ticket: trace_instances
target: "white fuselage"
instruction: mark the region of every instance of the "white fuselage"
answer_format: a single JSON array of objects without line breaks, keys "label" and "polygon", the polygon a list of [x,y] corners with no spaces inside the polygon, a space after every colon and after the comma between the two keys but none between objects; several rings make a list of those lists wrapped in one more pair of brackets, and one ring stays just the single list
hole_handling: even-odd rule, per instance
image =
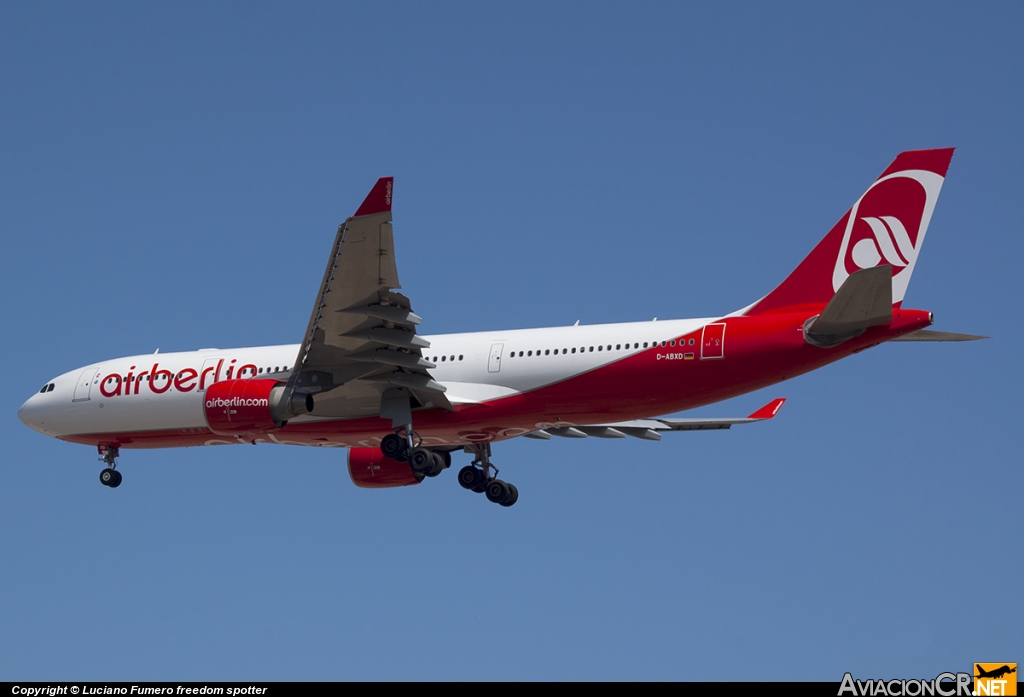
[{"label": "white fuselage", "polygon": [[[232,378],[265,377],[287,380],[295,364],[299,345],[289,345],[137,355],[105,361],[75,369],[50,380],[51,389],[33,395],[18,412],[22,421],[38,431],[56,437],[87,434],[202,429],[206,427],[202,396],[208,384]],[[429,372],[446,388],[446,396],[455,405],[480,403],[531,390],[576,376],[664,343],[666,351],[673,348],[676,338],[699,329],[712,319],[690,319],[424,336],[432,344],[422,354],[437,366]],[[294,419],[294,423],[316,421],[324,418],[308,414]]]}]

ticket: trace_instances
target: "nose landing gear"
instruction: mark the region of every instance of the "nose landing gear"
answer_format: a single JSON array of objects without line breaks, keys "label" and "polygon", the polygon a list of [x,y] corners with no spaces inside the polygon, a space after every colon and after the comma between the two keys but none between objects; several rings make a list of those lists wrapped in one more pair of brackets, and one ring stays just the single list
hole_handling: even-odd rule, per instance
[{"label": "nose landing gear", "polygon": [[119,450],[117,446],[99,445],[98,450],[101,456],[99,460],[108,466],[101,471],[99,479],[102,484],[111,488],[116,488],[122,483],[122,476],[120,472],[116,471],[116,460],[119,455]]},{"label": "nose landing gear", "polygon": [[485,493],[488,500],[504,507],[510,507],[518,501],[518,490],[515,486],[496,478],[499,471],[490,461],[490,443],[483,443],[465,447],[466,451],[473,453],[475,457],[472,464],[461,469],[458,476],[459,483],[462,487],[477,493]]}]

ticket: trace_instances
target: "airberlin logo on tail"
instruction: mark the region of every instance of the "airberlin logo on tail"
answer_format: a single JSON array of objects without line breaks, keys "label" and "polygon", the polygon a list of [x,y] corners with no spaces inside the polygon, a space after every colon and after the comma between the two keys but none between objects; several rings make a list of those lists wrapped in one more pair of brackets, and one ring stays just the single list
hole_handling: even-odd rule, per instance
[{"label": "airberlin logo on tail", "polygon": [[943,181],[943,176],[924,170],[903,170],[878,179],[852,207],[848,216],[833,275],[833,288],[836,292],[849,275],[861,269],[871,268],[881,264],[890,264],[893,268],[893,302],[902,300],[920,248],[925,236]]}]

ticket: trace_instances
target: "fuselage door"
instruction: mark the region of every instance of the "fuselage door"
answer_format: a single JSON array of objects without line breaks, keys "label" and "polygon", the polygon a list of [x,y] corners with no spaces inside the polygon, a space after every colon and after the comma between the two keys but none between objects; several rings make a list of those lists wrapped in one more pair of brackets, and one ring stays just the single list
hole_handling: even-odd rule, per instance
[{"label": "fuselage door", "polygon": [[703,330],[701,349],[701,359],[719,359],[724,358],[724,336],[726,325],[723,323],[713,323],[705,326]]},{"label": "fuselage door", "polygon": [[218,356],[205,359],[200,374],[197,392],[203,392],[212,384],[217,381],[219,370],[223,361],[222,357]]},{"label": "fuselage door", "polygon": [[76,385],[73,397],[74,402],[90,400],[91,387],[94,381],[99,375],[99,371],[94,368],[88,368],[83,371]]},{"label": "fuselage door", "polygon": [[500,372],[500,365],[503,348],[503,343],[496,343],[491,346],[488,364],[488,371],[491,373],[495,373]]}]

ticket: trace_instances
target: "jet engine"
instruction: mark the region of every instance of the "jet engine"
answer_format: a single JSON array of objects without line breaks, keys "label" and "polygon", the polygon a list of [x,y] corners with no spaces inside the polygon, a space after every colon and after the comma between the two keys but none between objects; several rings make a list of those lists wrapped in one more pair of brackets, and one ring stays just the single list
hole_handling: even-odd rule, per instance
[{"label": "jet engine", "polygon": [[219,435],[250,436],[281,429],[289,419],[312,411],[313,399],[311,394],[293,391],[290,399],[285,400],[286,385],[274,379],[259,379],[252,378],[221,381],[213,384],[206,391],[204,407],[205,418],[212,432]]},{"label": "jet engine", "polygon": [[351,479],[356,486],[363,488],[387,488],[411,485],[420,483],[425,475],[421,473],[414,473],[408,461],[402,462],[384,456],[379,448],[350,448],[348,456],[348,466]]}]

